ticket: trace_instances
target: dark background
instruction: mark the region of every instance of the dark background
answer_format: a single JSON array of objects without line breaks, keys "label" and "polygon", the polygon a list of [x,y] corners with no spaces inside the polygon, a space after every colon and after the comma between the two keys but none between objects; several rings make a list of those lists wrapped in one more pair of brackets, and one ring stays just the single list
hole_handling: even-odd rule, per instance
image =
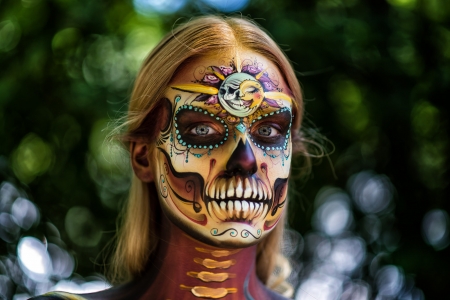
[{"label": "dark background", "polygon": [[[11,299],[14,294],[32,295],[46,290],[42,285],[26,282],[27,272],[21,267],[17,247],[23,237],[30,236],[57,244],[74,258],[73,273],[57,274],[53,256],[53,273],[44,284],[46,288],[65,278],[76,278],[80,282],[94,273],[101,273],[108,255],[105,246],[114,236],[117,215],[127,190],[130,171],[124,151],[117,145],[104,141],[115,120],[125,111],[134,77],[145,54],[176,24],[188,21],[191,16],[214,12],[240,14],[252,18],[268,31],[291,59],[304,90],[306,113],[305,130],[323,145],[329,155],[313,161],[314,167],[308,180],[295,179],[291,186],[289,225],[301,234],[295,237],[302,246],[288,254],[297,262],[298,284],[305,283],[326,259],[315,250],[319,239],[331,245],[350,238],[364,246],[362,258],[352,270],[342,271],[345,276],[342,292],[348,290],[348,282],[363,282],[372,298],[380,295],[387,299],[441,299],[448,291],[448,279],[450,275],[449,228],[449,153],[448,110],[450,75],[450,2],[443,0],[389,0],[385,1],[339,0],[167,1],[165,6],[151,6],[155,1],[0,0],[0,180],[3,184],[0,193],[0,286],[5,287],[0,297]],[[39,210],[40,218],[27,216],[30,226],[21,225],[12,209],[13,191],[32,201]],[[338,195],[341,214],[326,228],[327,213],[321,214],[320,206],[331,199],[317,196],[319,190]],[[404,278],[387,292],[382,279],[385,274]],[[382,273],[383,266],[394,266],[395,272]],[[317,154],[320,149],[312,145],[312,152]],[[26,202],[28,211],[32,211],[34,206]],[[367,192],[362,197],[357,187]],[[213,3],[228,3],[218,7]],[[329,140],[318,137],[318,132]]]}]

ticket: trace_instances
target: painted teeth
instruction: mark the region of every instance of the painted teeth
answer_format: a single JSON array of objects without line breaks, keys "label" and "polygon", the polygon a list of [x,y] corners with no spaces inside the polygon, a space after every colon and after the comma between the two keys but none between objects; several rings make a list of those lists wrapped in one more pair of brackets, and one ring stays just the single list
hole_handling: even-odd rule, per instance
[{"label": "painted teeth", "polygon": [[230,180],[229,180],[227,193],[227,197],[230,198],[235,196],[235,191],[234,178]]},{"label": "painted teeth", "polygon": [[258,184],[258,192],[259,198],[257,199],[262,200],[263,194],[262,188],[261,185]]},{"label": "painted teeth", "polygon": [[262,211],[264,205],[262,204],[260,204],[256,203],[257,207],[255,210],[256,211],[255,213],[255,217],[259,217],[261,215],[261,211]]},{"label": "painted teeth", "polygon": [[223,211],[219,206],[216,201],[212,201],[212,204],[213,210],[217,217],[222,220],[227,218],[226,211]]},{"label": "painted teeth", "polygon": [[[215,189],[220,193],[220,199],[225,199],[226,197],[225,198],[226,190],[226,183],[225,179],[222,179],[220,183],[222,184],[220,186],[219,184],[220,190],[219,192],[219,189]],[[219,199],[219,197],[216,196],[216,199]]]},{"label": "painted teeth", "polygon": [[258,218],[265,216],[270,206],[266,203],[256,203],[249,201],[242,200],[226,201],[217,201],[213,200],[208,203],[208,208],[212,216],[212,218],[215,222],[226,221],[252,221]]},{"label": "painted teeth", "polygon": [[212,205],[210,201],[208,204],[208,209],[212,218],[215,222],[220,222],[220,219],[217,217],[212,208]]},{"label": "painted teeth", "polygon": [[272,193],[271,189],[267,187],[265,183],[259,179],[252,177],[243,178],[239,176],[228,178],[218,178],[214,181],[206,185],[205,192],[207,197],[210,198],[208,202],[208,210],[212,216],[212,220],[216,222],[225,221],[251,221],[263,217],[267,214]]},{"label": "painted teeth", "polygon": [[237,177],[233,177],[228,179],[224,178],[219,178],[214,181],[206,185],[205,192],[206,196],[212,199],[218,200],[233,199],[240,199],[257,200],[261,201],[270,200],[272,196],[272,191],[260,180],[252,177],[246,178]]},{"label": "painted teeth", "polygon": [[248,202],[246,201],[242,201],[242,218],[246,219],[248,217],[249,213],[250,213],[249,208],[250,207]]},{"label": "painted teeth", "polygon": [[241,211],[241,201],[234,201],[234,209],[239,212]]},{"label": "painted teeth", "polygon": [[240,178],[235,179],[237,180],[236,188],[235,189],[235,193],[236,197],[241,198],[243,194],[243,190],[242,181]]},{"label": "painted teeth", "polygon": [[250,198],[252,194],[252,189],[250,187],[251,187],[250,182],[248,178],[245,178],[245,179],[244,183],[245,187],[249,187],[245,189],[243,197],[246,198]]},{"label": "painted teeth", "polygon": [[234,202],[230,200],[229,202],[228,200],[228,205],[227,210],[228,208],[228,216],[230,219],[233,218],[234,214],[233,203]]},{"label": "painted teeth", "polygon": [[257,210],[259,206],[260,205],[252,202],[250,202],[250,207],[249,211],[250,211],[248,216],[246,217],[251,220],[252,220],[256,214]]},{"label": "painted teeth", "polygon": [[263,205],[264,208],[261,216],[264,217],[266,216],[268,209],[268,205]]}]

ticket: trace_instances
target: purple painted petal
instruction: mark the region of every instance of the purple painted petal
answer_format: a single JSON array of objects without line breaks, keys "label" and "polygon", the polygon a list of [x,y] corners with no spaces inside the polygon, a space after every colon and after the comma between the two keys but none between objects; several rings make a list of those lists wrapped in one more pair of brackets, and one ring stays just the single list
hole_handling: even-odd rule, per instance
[{"label": "purple painted petal", "polygon": [[280,108],[280,107],[277,102],[277,101],[271,99],[265,98],[264,100],[269,106],[273,107]]},{"label": "purple painted petal", "polygon": [[217,95],[213,95],[211,96],[206,100],[205,104],[213,105],[218,103],[218,99]]}]

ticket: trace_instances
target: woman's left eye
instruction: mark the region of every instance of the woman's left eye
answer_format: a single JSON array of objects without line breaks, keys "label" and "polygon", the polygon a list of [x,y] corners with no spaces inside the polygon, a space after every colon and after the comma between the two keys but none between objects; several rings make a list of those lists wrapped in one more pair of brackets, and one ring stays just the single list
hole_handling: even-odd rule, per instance
[{"label": "woman's left eye", "polygon": [[273,137],[278,135],[279,133],[277,129],[271,126],[265,125],[261,126],[257,129],[258,134],[263,137]]}]

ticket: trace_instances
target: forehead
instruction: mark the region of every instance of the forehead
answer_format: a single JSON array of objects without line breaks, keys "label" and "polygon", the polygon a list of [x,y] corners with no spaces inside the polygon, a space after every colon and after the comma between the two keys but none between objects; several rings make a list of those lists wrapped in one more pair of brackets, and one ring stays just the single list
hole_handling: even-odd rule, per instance
[{"label": "forehead", "polygon": [[217,67],[227,76],[231,72],[243,72],[255,75],[258,70],[263,70],[267,76],[262,77],[264,85],[274,85],[278,89],[283,91],[289,94],[289,90],[285,82],[284,77],[274,63],[273,63],[265,57],[257,53],[250,51],[240,51],[233,55],[226,53],[220,54],[200,56],[191,59],[180,67],[176,72],[170,81],[169,86],[179,84],[198,82],[202,82],[205,74],[207,74],[211,67]]}]

